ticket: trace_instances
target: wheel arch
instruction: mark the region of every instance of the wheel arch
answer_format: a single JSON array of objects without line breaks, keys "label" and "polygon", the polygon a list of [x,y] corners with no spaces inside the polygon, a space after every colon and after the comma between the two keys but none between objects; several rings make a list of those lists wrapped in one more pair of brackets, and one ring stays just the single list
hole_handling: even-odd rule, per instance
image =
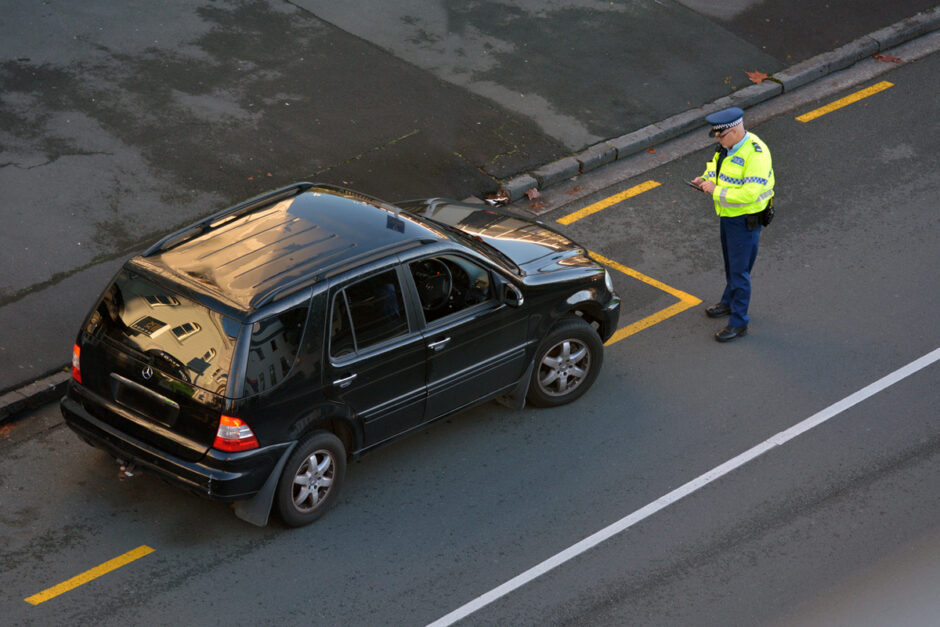
[{"label": "wheel arch", "polygon": [[289,431],[290,438],[295,441],[301,441],[317,431],[327,431],[337,436],[343,444],[348,458],[353,457],[354,453],[362,448],[362,431],[354,417],[340,407],[331,404],[308,413],[294,422]]}]

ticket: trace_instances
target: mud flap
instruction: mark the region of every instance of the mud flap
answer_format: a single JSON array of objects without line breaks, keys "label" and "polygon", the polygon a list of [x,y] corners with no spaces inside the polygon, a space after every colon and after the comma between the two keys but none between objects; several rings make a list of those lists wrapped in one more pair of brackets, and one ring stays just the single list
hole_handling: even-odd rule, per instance
[{"label": "mud flap", "polygon": [[512,391],[505,395],[501,396],[496,399],[497,402],[511,409],[520,410],[524,408],[526,403],[526,397],[532,374],[535,364],[534,359],[529,365],[523,376]]},{"label": "mud flap", "polygon": [[295,441],[284,452],[260,490],[251,499],[234,502],[234,512],[237,517],[256,526],[263,527],[267,525],[279,478],[289,456],[297,444]]}]

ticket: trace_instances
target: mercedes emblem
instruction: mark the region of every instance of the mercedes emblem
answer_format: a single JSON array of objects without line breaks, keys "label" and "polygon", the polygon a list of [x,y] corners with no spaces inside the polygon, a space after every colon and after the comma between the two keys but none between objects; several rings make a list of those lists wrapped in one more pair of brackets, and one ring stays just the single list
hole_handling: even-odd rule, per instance
[{"label": "mercedes emblem", "polygon": [[151,366],[147,366],[142,369],[141,375],[144,380],[150,380],[153,375],[153,370]]}]

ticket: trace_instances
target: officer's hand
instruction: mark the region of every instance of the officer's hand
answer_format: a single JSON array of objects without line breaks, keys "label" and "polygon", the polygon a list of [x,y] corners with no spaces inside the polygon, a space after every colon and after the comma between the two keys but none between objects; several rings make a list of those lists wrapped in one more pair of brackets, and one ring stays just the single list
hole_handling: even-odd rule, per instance
[{"label": "officer's hand", "polygon": [[712,181],[704,181],[700,183],[702,191],[709,194],[712,194],[716,186],[716,184]]}]

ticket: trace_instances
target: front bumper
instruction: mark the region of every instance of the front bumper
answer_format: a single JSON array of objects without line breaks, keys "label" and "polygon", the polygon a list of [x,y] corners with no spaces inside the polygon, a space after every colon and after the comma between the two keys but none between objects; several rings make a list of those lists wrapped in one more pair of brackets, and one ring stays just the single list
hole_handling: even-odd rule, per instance
[{"label": "front bumper", "polygon": [[621,311],[621,300],[616,294],[612,294],[611,298],[601,313],[602,319],[600,326],[600,332],[602,337],[602,341],[606,342],[614,333],[617,330]]},{"label": "front bumper", "polygon": [[281,457],[290,450],[290,442],[237,453],[229,453],[210,449],[200,462],[185,461],[158,449],[129,435],[91,415],[80,402],[66,395],[59,404],[66,423],[75,433],[89,444],[101,449],[126,462],[131,462],[150,471],[171,483],[207,498],[231,502],[250,498],[258,492],[277,465]]}]

